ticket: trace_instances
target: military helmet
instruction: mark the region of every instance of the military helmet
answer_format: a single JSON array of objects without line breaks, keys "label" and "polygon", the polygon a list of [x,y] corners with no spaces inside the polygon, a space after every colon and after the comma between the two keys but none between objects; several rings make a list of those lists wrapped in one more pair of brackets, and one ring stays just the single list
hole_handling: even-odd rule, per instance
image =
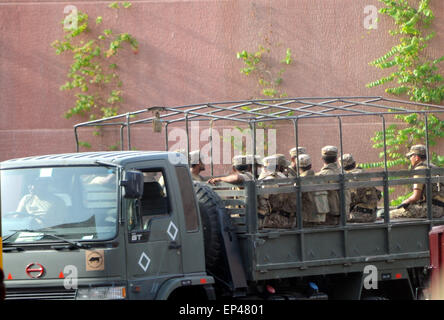
[{"label": "military helmet", "polygon": [[200,157],[200,150],[195,150],[189,153],[189,160],[190,164],[197,164],[199,163],[201,158]]},{"label": "military helmet", "polygon": [[343,154],[342,158],[342,162],[340,159],[341,165],[343,167],[347,167],[354,164],[355,162],[355,161],[352,155],[348,153],[347,154]]},{"label": "military helmet", "polygon": [[300,154],[298,157],[298,161],[299,167],[300,167],[304,168],[310,166],[312,164],[311,157],[307,154]]},{"label": "military helmet", "polygon": [[324,146],[321,150],[323,156],[336,156],[338,155],[338,151],[337,147],[329,145],[328,146]]},{"label": "military helmet", "polygon": [[[290,148],[289,153],[291,158],[296,157],[297,153],[296,151],[296,147],[295,147],[291,149]],[[303,154],[307,154],[307,151],[305,147],[299,147],[297,148],[298,152],[299,155]]]},{"label": "military helmet", "polygon": [[280,165],[285,167],[289,165],[290,163],[285,157],[283,154],[275,154],[264,158],[263,160],[263,164],[265,167],[274,166]]},{"label": "military helmet", "polygon": [[417,155],[426,157],[427,155],[427,153],[426,146],[419,144],[411,147],[409,152],[406,155],[408,158],[413,155]]},{"label": "military helmet", "polygon": [[[254,158],[255,165],[263,166],[262,165],[263,161],[261,156],[257,155],[255,155]],[[247,156],[246,154],[246,164],[253,164],[253,156],[252,154],[248,154]]]},{"label": "military helmet", "polygon": [[235,166],[242,165],[246,165],[247,163],[247,157],[244,155],[237,155],[233,157],[232,161],[232,165]]}]

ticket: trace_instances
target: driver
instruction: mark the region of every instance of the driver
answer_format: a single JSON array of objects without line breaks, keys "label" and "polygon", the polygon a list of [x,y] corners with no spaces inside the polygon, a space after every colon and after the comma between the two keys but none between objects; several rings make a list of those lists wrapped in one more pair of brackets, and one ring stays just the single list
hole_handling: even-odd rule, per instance
[{"label": "driver", "polygon": [[38,177],[34,182],[34,183],[28,186],[29,193],[22,197],[16,211],[21,213],[36,214],[45,214],[45,220],[50,219],[52,224],[58,224],[63,223],[63,217],[66,217],[67,208],[63,200],[50,192],[49,187],[50,182],[48,178],[44,178]]}]

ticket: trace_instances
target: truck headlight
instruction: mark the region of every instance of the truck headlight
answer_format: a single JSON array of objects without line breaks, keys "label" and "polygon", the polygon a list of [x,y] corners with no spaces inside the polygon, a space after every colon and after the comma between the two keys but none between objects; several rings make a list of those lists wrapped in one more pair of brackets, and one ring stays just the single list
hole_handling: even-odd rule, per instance
[{"label": "truck headlight", "polygon": [[102,287],[80,288],[78,289],[76,299],[79,300],[108,300],[125,299],[126,295],[126,287],[122,286],[118,286],[116,287]]}]

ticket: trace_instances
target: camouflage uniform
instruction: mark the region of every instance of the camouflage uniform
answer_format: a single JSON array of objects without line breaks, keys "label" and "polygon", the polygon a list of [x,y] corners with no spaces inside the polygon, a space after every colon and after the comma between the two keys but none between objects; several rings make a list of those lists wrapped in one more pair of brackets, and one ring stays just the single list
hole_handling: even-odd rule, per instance
[{"label": "camouflage uniform", "polygon": [[[350,215],[347,222],[373,222],[376,220],[377,206],[378,201],[381,199],[381,193],[376,187],[361,187],[363,188],[350,189],[350,202],[349,206],[350,210]],[[344,154],[341,163],[345,173],[358,174],[364,172],[362,168],[355,167],[355,160],[351,154]],[[351,180],[357,181],[366,179],[354,177]],[[347,167],[353,167],[350,169],[346,170]]]},{"label": "camouflage uniform", "polygon": [[[259,229],[266,227],[271,228],[292,228],[295,221],[293,213],[284,211],[288,201],[288,193],[281,193],[277,194],[266,194],[258,196]],[[283,155],[275,155],[264,158],[264,167],[265,167],[258,180],[264,180],[285,179],[286,177],[283,173],[276,170],[276,165],[289,165]],[[277,183],[276,185],[265,185],[264,188],[269,188],[278,187]]]},{"label": "camouflage uniform", "polygon": [[[412,188],[421,190],[421,199],[416,203],[412,203],[405,209],[403,208],[391,210],[389,215],[393,218],[427,218],[427,208],[425,184],[414,184]],[[438,183],[431,183],[432,205],[432,214],[434,218],[439,218],[444,216],[444,183]],[[414,154],[417,154],[426,156],[426,147],[423,145],[414,145],[406,155],[408,157]],[[420,170],[427,169],[427,165],[423,160],[414,166],[412,170]],[[424,177],[423,175],[414,175],[413,178],[419,178]],[[437,166],[430,164],[432,168]]]},{"label": "camouflage uniform", "polygon": [[[246,160],[246,164],[253,166],[253,160],[254,162],[256,172],[258,172],[258,170],[263,164],[262,158],[258,155],[255,155],[253,158],[253,155],[249,154],[248,154],[245,156]],[[252,171],[250,172],[244,172],[251,175],[251,179],[252,181],[254,177]],[[251,169],[252,170],[253,170],[252,166]]]},{"label": "camouflage uniform", "polygon": [[[301,203],[302,207],[301,210],[303,218],[303,225],[305,226],[318,225],[325,222],[326,214],[328,210],[324,211],[320,208],[318,204],[319,200],[318,196],[319,192],[302,192],[301,197]],[[310,156],[307,154],[300,154],[298,158],[299,167],[304,168],[308,167],[312,164]],[[303,180],[305,176],[306,177],[315,176],[315,172],[311,169],[303,171],[300,176]],[[325,194],[325,198],[324,202],[328,204],[327,196],[327,192],[322,192]]]},{"label": "camouflage uniform", "polygon": [[[328,202],[329,210],[327,214],[325,224],[331,224],[335,225],[339,223],[340,213],[340,195],[338,190],[328,190]],[[332,175],[342,174],[337,162],[333,163],[325,164],[318,173],[316,173],[317,176]],[[322,156],[337,156],[338,152],[337,148],[333,146],[326,146],[322,148]],[[346,206],[345,211],[346,216],[348,216],[349,212],[347,203],[349,203],[350,195],[348,190],[344,190]]]},{"label": "camouflage uniform", "polygon": [[[289,150],[290,158],[293,160],[297,155],[298,152],[299,155],[306,154],[307,154],[306,149],[305,147],[298,147],[298,151],[297,153],[296,151],[296,147],[293,148]],[[297,177],[297,166],[293,166],[293,164],[290,164],[286,169],[287,176],[290,178]]]}]

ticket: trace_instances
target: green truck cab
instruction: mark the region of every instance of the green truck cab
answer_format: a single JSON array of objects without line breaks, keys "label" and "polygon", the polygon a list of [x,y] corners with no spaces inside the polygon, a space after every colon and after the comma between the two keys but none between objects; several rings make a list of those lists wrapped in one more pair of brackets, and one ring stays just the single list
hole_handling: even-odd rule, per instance
[{"label": "green truck cab", "polygon": [[[146,152],[68,154],[29,158],[3,162],[1,166],[2,187],[2,207],[4,246],[4,267],[7,279],[7,298],[43,298],[110,299],[114,298],[139,299],[165,299],[177,288],[184,285],[210,285],[215,281],[206,274],[202,231],[191,180],[186,164],[172,165],[168,158],[168,153]],[[62,200],[54,215],[39,208],[31,208],[31,213],[16,210],[34,184],[40,184],[36,194],[45,200],[44,191]],[[149,192],[153,200],[153,185],[158,186],[159,196],[149,208],[141,208],[134,177],[145,180],[145,192]],[[163,190],[154,178],[162,176],[165,183]]]}]

